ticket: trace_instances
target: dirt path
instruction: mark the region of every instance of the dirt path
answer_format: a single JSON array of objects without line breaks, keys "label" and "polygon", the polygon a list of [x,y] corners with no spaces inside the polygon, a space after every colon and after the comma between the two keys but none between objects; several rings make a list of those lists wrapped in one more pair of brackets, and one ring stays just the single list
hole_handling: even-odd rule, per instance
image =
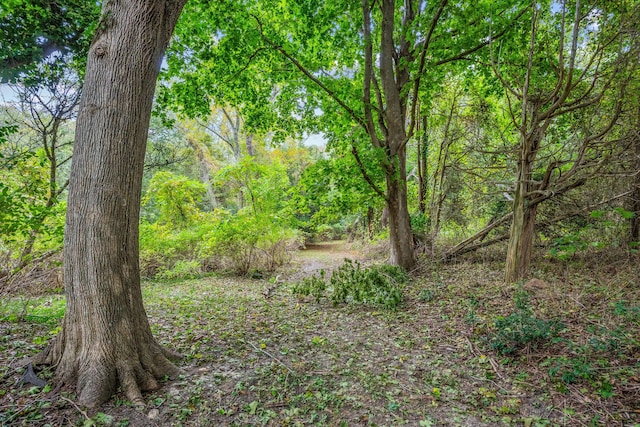
[{"label": "dirt path", "polygon": [[295,254],[292,263],[293,268],[289,275],[290,280],[295,281],[318,273],[322,270],[329,271],[333,270],[342,264],[345,258],[353,260],[362,259],[362,254],[349,243],[345,241],[330,241],[317,243],[307,244],[305,249]]}]

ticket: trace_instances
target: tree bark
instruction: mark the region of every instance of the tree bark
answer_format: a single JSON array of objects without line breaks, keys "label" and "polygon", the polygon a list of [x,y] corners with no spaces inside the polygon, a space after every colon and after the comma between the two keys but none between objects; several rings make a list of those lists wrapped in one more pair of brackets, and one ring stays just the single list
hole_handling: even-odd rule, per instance
[{"label": "tree bark", "polygon": [[403,149],[398,154],[395,164],[397,168],[386,174],[387,192],[387,201],[390,238],[390,263],[394,265],[398,265],[406,269],[410,269],[415,265],[413,234],[411,228],[410,216],[408,211],[407,194],[406,171],[406,154]]},{"label": "tree bark", "polygon": [[[533,123],[530,131],[521,131],[521,145],[519,159],[517,167],[517,179],[513,205],[513,220],[511,226],[505,266],[505,282],[510,283],[527,277],[529,270],[537,209],[538,203],[532,203],[530,192],[536,187],[533,182],[533,166],[540,143],[548,125],[538,125],[536,121],[536,115],[532,114],[531,122]],[[531,106],[532,111],[536,108]]]},{"label": "tree bark", "polygon": [[521,181],[518,186],[514,200],[513,209],[513,220],[510,231],[505,270],[505,282],[510,283],[528,277],[532,248],[537,210],[537,205],[530,206],[525,195],[527,185]]},{"label": "tree bark", "polygon": [[163,55],[178,17],[186,0],[123,0],[104,3],[101,20],[89,52],[86,75],[78,118],[69,188],[64,254],[64,273],[67,308],[61,332],[47,350],[41,354],[38,361],[56,366],[56,374],[62,384],[75,385],[79,402],[93,407],[107,401],[120,385],[133,404],[143,404],[141,390],[158,388],[157,379],[178,374],[179,369],[168,360],[173,354],[161,347],[153,338],[142,302],[139,267],[138,226],[144,157],[154,90]]},{"label": "tree bark", "polygon": [[635,215],[630,220],[630,242],[637,244],[640,240],[640,107],[638,107],[638,114],[636,128],[636,134],[634,140],[634,171],[635,173],[632,197],[632,211]]}]

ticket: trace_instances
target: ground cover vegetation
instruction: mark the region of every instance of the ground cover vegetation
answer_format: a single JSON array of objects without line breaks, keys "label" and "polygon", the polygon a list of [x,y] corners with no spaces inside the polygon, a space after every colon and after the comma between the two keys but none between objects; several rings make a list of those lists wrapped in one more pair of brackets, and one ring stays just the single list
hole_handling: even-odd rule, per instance
[{"label": "ground cover vegetation", "polygon": [[15,0],[0,9],[1,110],[0,117],[0,315],[2,321],[0,422],[5,424],[152,425],[640,425],[640,302],[637,276],[640,239],[640,82],[638,32],[640,5],[637,1],[565,2],[478,1],[473,4],[410,1],[220,1],[38,2]]}]

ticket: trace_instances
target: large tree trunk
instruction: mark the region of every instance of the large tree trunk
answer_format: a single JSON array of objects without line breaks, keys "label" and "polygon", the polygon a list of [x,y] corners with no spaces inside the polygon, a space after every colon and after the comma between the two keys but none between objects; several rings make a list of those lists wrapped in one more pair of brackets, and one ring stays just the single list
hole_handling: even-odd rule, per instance
[{"label": "large tree trunk", "polygon": [[104,3],[102,17],[90,50],[77,127],[69,189],[64,255],[64,272],[67,309],[61,332],[38,361],[55,365],[57,375],[62,384],[75,385],[79,402],[89,406],[96,406],[107,400],[121,386],[129,399],[136,404],[143,404],[141,390],[157,388],[157,379],[177,374],[179,370],[167,358],[172,355],[154,340],[143,306],[139,271],[138,226],[144,156],[154,89],[163,54],[185,0],[121,0]]},{"label": "large tree trunk", "polygon": [[393,171],[387,171],[386,177],[387,189],[387,201],[390,237],[390,260],[391,264],[398,265],[406,269],[412,268],[415,263],[413,236],[411,228],[410,216],[408,211],[406,173],[406,154],[403,148],[397,155],[394,165]]}]

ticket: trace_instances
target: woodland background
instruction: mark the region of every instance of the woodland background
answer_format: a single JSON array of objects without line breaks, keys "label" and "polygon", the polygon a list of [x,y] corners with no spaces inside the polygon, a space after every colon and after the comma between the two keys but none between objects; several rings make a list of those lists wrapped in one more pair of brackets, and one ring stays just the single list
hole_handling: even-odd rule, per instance
[{"label": "woodland background", "polygon": [[[365,0],[361,3],[344,1],[187,2],[162,65],[147,144],[140,221],[140,264],[156,334],[169,341],[167,317],[194,319],[194,309],[212,313],[201,330],[225,330],[234,313],[220,314],[225,304],[246,323],[205,350],[196,328],[176,319],[184,343],[178,343],[193,369],[215,365],[221,353],[230,356],[225,365],[244,379],[224,373],[213,383],[233,389],[237,401],[213,404],[214,389],[196,392],[197,381],[183,384],[180,393],[210,402],[168,406],[172,397],[158,396],[162,422],[197,424],[214,413],[227,423],[350,423],[432,425],[450,420],[456,404],[461,403],[461,425],[497,422],[530,425],[638,425],[640,421],[638,263],[640,236],[640,109],[638,24],[640,11],[638,1],[554,2],[477,1],[473,5],[407,1],[392,8]],[[2,75],[0,121],[0,314],[3,320],[4,381],[16,374],[13,362],[32,353],[58,330],[64,307],[61,272],[67,188],[86,56],[93,34],[100,31],[99,4],[79,1],[37,2],[13,1],[2,7],[0,37]],[[7,386],[0,421],[41,420],[63,415],[98,425],[137,419],[125,410],[80,416],[70,404],[61,412],[33,406],[39,392],[11,410],[22,391]],[[425,354],[446,355],[442,368],[420,377],[418,391],[407,392],[386,374],[379,355],[363,354],[378,340],[393,349],[386,355],[401,364]],[[360,344],[341,348],[334,332],[323,330],[328,312],[350,325],[357,318],[396,332],[384,338],[363,329]],[[315,252],[316,264],[307,260],[304,248],[335,240],[351,242],[350,252]],[[264,357],[262,370],[234,365],[233,355],[247,352]],[[454,369],[459,354],[486,383],[478,385]],[[349,374],[338,370],[346,352],[359,353],[359,367]],[[172,316],[161,305],[171,293],[186,304]],[[308,315],[284,319],[274,309],[297,310],[302,303]],[[21,348],[8,342],[22,340],[33,323],[40,333]],[[359,384],[354,404],[346,399],[345,382]],[[428,345],[410,338],[437,329]],[[266,329],[283,331],[269,343],[259,332]],[[310,376],[303,376],[302,362],[313,365]],[[291,361],[293,347],[307,355]],[[425,401],[433,410],[430,416],[420,411]],[[257,388],[242,393],[247,380]],[[297,333],[304,344],[291,344]]]}]

